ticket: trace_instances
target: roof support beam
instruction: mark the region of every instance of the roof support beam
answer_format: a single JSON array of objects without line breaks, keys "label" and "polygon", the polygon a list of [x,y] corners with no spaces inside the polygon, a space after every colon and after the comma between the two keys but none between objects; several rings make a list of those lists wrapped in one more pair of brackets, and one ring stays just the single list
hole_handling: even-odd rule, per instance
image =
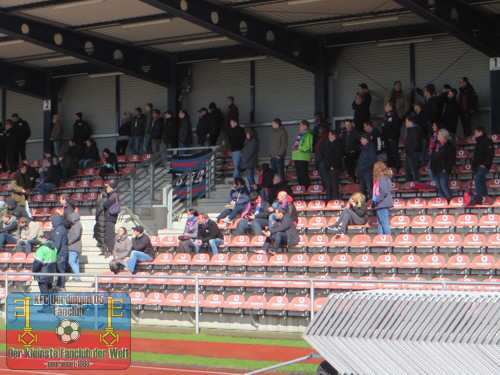
[{"label": "roof support beam", "polygon": [[10,64],[0,61],[0,87],[23,94],[39,98],[46,99],[50,97],[50,74],[46,72],[41,71],[13,64]]},{"label": "roof support beam", "polygon": [[398,4],[412,11],[419,16],[423,18],[444,31],[452,35],[481,52],[491,57],[496,56],[500,53],[500,44],[499,40],[500,30],[499,25],[495,18],[468,4],[464,1],[448,0],[393,0]]},{"label": "roof support beam", "polygon": [[0,32],[15,38],[24,40],[37,45],[85,60],[93,64],[134,76],[141,79],[165,86],[173,81],[175,59],[167,55],[112,41],[91,35],[79,33],[75,31],[6,13],[0,11]]},{"label": "roof support beam", "polygon": [[143,2],[161,9],[170,14],[177,16],[222,35],[242,43],[245,47],[250,47],[261,53],[276,57],[307,70],[314,72],[324,69],[318,60],[323,47],[320,41],[312,37],[289,30],[282,26],[274,24],[251,15],[243,13],[238,10],[205,1],[184,0],[180,1],[164,0],[140,0]]}]

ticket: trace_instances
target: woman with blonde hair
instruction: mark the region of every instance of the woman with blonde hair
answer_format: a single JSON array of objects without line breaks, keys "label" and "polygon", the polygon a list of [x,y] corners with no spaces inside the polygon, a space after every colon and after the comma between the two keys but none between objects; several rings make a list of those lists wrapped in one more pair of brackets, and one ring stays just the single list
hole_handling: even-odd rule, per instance
[{"label": "woman with blonde hair", "polygon": [[368,220],[368,216],[365,198],[363,194],[358,192],[352,195],[349,200],[344,209],[341,213],[337,221],[331,229],[337,234],[344,235],[346,231],[348,225],[362,225],[366,224]]},{"label": "woman with blonde hair", "polygon": [[373,183],[372,209],[376,212],[378,228],[378,234],[383,234],[390,235],[391,231],[389,217],[389,211],[392,206],[393,208],[393,199],[391,193],[391,184],[392,170],[386,166],[383,162],[378,162],[374,164],[373,177],[374,185]]}]

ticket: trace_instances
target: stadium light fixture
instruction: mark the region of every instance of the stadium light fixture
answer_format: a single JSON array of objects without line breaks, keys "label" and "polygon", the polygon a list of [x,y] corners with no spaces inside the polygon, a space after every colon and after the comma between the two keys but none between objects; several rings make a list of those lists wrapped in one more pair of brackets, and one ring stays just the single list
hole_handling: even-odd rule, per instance
[{"label": "stadium light fixture", "polygon": [[423,38],[405,39],[401,40],[385,41],[377,43],[377,46],[383,47],[386,46],[391,46],[404,45],[416,43],[423,43],[432,41],[434,39],[431,37],[426,37],[428,38]]},{"label": "stadium light fixture", "polygon": [[153,20],[133,23],[121,24],[122,29],[123,28],[133,28],[147,26],[161,24],[172,22],[172,18],[167,18],[163,19]]},{"label": "stadium light fixture", "polygon": [[255,56],[253,57],[245,57],[241,58],[223,59],[219,62],[225,64],[230,63],[247,62],[252,61],[263,60],[267,58],[267,56]]},{"label": "stadium light fixture", "polygon": [[344,27],[356,26],[377,23],[388,22],[393,21],[397,21],[399,18],[398,14],[393,16],[389,16],[371,17],[354,19],[352,20],[342,21],[341,24]]},{"label": "stadium light fixture", "polygon": [[219,37],[216,37],[200,39],[189,40],[181,41],[180,44],[185,45],[195,45],[200,44],[211,43],[228,40],[228,38],[223,36]]},{"label": "stadium light fixture", "polygon": [[104,0],[80,0],[82,1],[77,1],[69,3],[63,4],[55,5],[51,8],[56,10],[69,8],[81,6],[90,5],[104,2]]},{"label": "stadium light fixture", "polygon": [[124,74],[121,72],[107,72],[105,73],[101,73],[89,74],[88,77],[93,78],[97,78],[106,77],[122,75]]},{"label": "stadium light fixture", "polygon": [[71,56],[58,56],[60,57],[55,57],[47,58],[46,60],[49,62],[56,62],[70,60],[76,59],[75,57]]}]

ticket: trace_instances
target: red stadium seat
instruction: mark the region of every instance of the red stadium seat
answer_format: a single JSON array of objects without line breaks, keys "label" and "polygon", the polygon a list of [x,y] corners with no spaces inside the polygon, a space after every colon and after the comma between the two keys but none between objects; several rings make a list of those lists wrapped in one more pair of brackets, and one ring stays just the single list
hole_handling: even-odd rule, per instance
[{"label": "red stadium seat", "polygon": [[465,238],[462,244],[466,247],[480,247],[485,246],[485,239],[483,234],[477,233],[471,233],[473,234],[468,234]]},{"label": "red stadium seat", "polygon": [[412,276],[414,277],[410,277],[406,280],[411,281],[424,281],[421,283],[403,283],[402,288],[412,290],[423,290],[427,289],[427,285],[424,283],[426,279],[420,276]]},{"label": "red stadium seat", "polygon": [[354,287],[355,289],[366,290],[371,290],[380,288],[378,283],[371,282],[378,279],[377,277],[372,275],[367,275],[369,276],[363,276],[359,279],[364,280],[362,281],[356,282]]},{"label": "red stadium seat", "polygon": [[285,296],[274,296],[269,299],[269,300],[266,305],[266,309],[269,310],[287,310],[289,305],[288,298]]},{"label": "red stadium seat", "polygon": [[[393,282],[389,282],[387,283],[382,283],[378,285],[383,289],[395,290],[403,288],[401,283]],[[399,281],[403,280],[401,278],[394,275],[390,276],[388,276],[383,278],[383,280],[392,281]]]},{"label": "red stadium seat", "polygon": [[345,194],[353,194],[360,191],[360,185],[358,184],[348,184],[342,187],[342,192]]},{"label": "red stadium seat", "polygon": [[32,211],[32,215],[36,217],[50,216],[51,214],[51,208],[49,207],[40,207],[33,211],[33,208]]},{"label": "red stadium seat", "polygon": [[[451,290],[460,291],[474,292],[478,291],[478,285],[470,284],[457,284],[455,285],[451,285],[450,288]],[[457,279],[456,281],[459,282],[467,282],[472,283],[478,281],[474,278],[470,278],[472,277],[465,276],[465,277]]]},{"label": "red stadium seat", "polygon": [[348,267],[352,265],[352,258],[350,254],[344,253],[342,254],[337,254],[333,257],[331,262],[330,265],[332,267]]},{"label": "red stadium seat", "polygon": [[187,265],[191,263],[191,254],[185,253],[179,253],[178,255],[177,253],[172,261],[173,266],[174,265]]},{"label": "red stadium seat", "polygon": [[307,228],[314,229],[322,229],[327,227],[327,222],[325,217],[323,216],[313,216],[309,221],[307,225]]},{"label": "red stadium seat", "polygon": [[104,186],[104,181],[101,180],[101,179],[91,180],[90,187],[93,188],[103,188]]},{"label": "red stadium seat", "polygon": [[326,209],[326,205],[324,201],[322,200],[313,200],[308,203],[307,208],[308,211],[322,211]]},{"label": "red stadium seat", "polygon": [[97,175],[97,170],[94,168],[87,168],[83,170],[83,176],[92,177]]},{"label": "red stadium seat", "polygon": [[203,266],[207,266],[210,262],[210,258],[209,254],[205,253],[198,253],[193,255],[190,262],[188,263],[191,265]]},{"label": "red stadium seat", "polygon": [[309,176],[311,180],[316,180],[321,179],[321,175],[320,175],[319,171],[315,170],[311,171],[309,171]]},{"label": "red stadium seat", "polygon": [[375,263],[375,261],[373,255],[368,253],[363,253],[365,254],[358,254],[354,259],[352,263],[353,268],[354,267],[373,267]]},{"label": "red stadium seat", "polygon": [[151,158],[153,156],[150,154],[142,154],[139,159],[141,162],[145,161]]},{"label": "red stadium seat", "polygon": [[451,269],[466,269],[470,268],[470,260],[468,256],[463,254],[456,254],[451,256],[448,260],[446,264],[446,268]]},{"label": "red stadium seat", "polygon": [[248,266],[252,267],[256,267],[263,266],[267,265],[268,261],[268,256],[265,254],[253,254],[248,261]]},{"label": "red stadium seat", "polygon": [[465,174],[471,174],[472,172],[472,168],[471,164],[463,164],[458,167],[458,172],[460,175]]},{"label": "red stadium seat", "polygon": [[488,190],[499,190],[500,188],[500,179],[489,179],[487,182],[487,186]]},{"label": "red stadium seat", "polygon": [[203,303],[199,305],[206,308],[222,308],[224,303],[224,296],[221,294],[210,294],[204,299]]},{"label": "red stadium seat", "polygon": [[494,255],[486,254],[481,254],[474,257],[471,263],[471,268],[474,269],[494,269],[495,267],[495,260],[493,256]]},{"label": "red stadium seat", "polygon": [[328,225],[328,227],[333,226],[335,226],[337,221],[339,217],[340,216],[331,216],[329,220],[328,221],[327,227]]},{"label": "red stadium seat", "polygon": [[73,202],[83,202],[84,200],[84,194],[82,193],[74,193],[73,195],[72,193],[70,200]]},{"label": "red stadium seat", "polygon": [[[284,280],[280,280],[288,277],[284,274],[276,274],[272,276],[273,280],[268,282],[267,285],[268,287],[277,288],[285,288],[289,287],[289,282]],[[260,285],[265,286],[266,285],[266,281],[262,281]]]},{"label": "red stadium seat", "polygon": [[345,205],[345,202],[342,200],[332,200],[327,203],[326,210],[333,211],[342,210]]},{"label": "red stadium seat", "polygon": [[414,246],[415,244],[415,239],[413,235],[411,234],[399,234],[395,239],[393,243],[393,246],[404,247]]},{"label": "red stadium seat", "polygon": [[213,255],[209,262],[210,265],[221,266],[223,266],[229,264],[229,255],[226,253],[219,253]]},{"label": "red stadium seat", "polygon": [[307,218],[302,216],[299,216],[298,219],[297,226],[296,224],[297,229],[302,229],[307,228]]},{"label": "red stadium seat", "polygon": [[393,254],[382,254],[381,256],[380,254],[374,264],[375,267],[386,268],[394,268],[398,265],[396,256]]},{"label": "red stadium seat", "polygon": [[441,197],[432,197],[427,204],[427,207],[430,208],[445,208],[449,205],[448,204],[445,198]]},{"label": "red stadium seat", "polygon": [[[130,281],[131,284],[136,284],[147,285],[151,283],[152,283],[152,279],[148,276],[151,276],[150,272],[142,271],[136,273],[136,276],[140,276],[142,277],[131,278]],[[145,263],[140,263],[143,264]]]},{"label": "red stadium seat", "polygon": [[294,200],[293,202],[298,212],[299,211],[303,211],[307,210],[307,202],[303,200]]},{"label": "red stadium seat", "polygon": [[175,307],[182,306],[184,302],[184,296],[182,293],[174,292],[166,295],[164,300],[162,304],[162,306],[171,306]]},{"label": "red stadium seat", "polygon": [[314,311],[319,311],[320,309],[325,303],[327,299],[327,297],[319,297],[314,300]]},{"label": "red stadium seat", "polygon": [[453,197],[448,206],[451,208],[458,208],[465,207],[465,202],[463,197]]},{"label": "red stadium seat", "polygon": [[126,162],[131,163],[136,163],[140,161],[140,155],[128,155],[126,159]]},{"label": "red stadium seat", "polygon": [[307,265],[309,267],[327,267],[330,263],[331,260],[328,254],[314,254],[309,261]]},{"label": "red stadium seat", "polygon": [[166,235],[168,236],[162,236],[160,241],[160,245],[163,247],[177,247],[178,245],[178,237],[176,236]]},{"label": "red stadium seat", "polygon": [[417,209],[419,210],[422,209],[426,207],[426,200],[422,198],[410,198],[406,203],[405,209]]},{"label": "red stadium seat", "polygon": [[453,215],[445,214],[441,215],[437,215],[434,220],[433,225],[435,227],[451,227],[455,225],[455,219]]},{"label": "red stadium seat", "polygon": [[395,192],[399,191],[401,188],[401,184],[397,182],[391,181],[390,191],[394,193]]},{"label": "red stadium seat", "polygon": [[312,195],[325,194],[325,190],[323,186],[324,185],[310,185],[307,189],[306,194],[308,195]]},{"label": "red stadium seat", "polygon": [[44,201],[44,196],[40,194],[38,194],[34,195],[31,199],[30,202],[35,203],[39,203]]},{"label": "red stadium seat", "polygon": [[294,275],[292,278],[296,280],[301,280],[299,281],[291,281],[289,282],[287,287],[289,288],[293,288],[300,289],[310,288],[311,284],[309,281],[309,276],[304,274],[300,274],[298,275]]},{"label": "red stadium seat", "polygon": [[[196,306],[196,294],[194,293],[190,293],[192,294],[187,295],[182,303],[183,308],[184,307],[188,307],[193,308]],[[199,306],[201,306],[203,304],[204,300],[204,295],[200,293],[198,296]]]},{"label": "red stadium seat", "polygon": [[309,256],[306,254],[294,254],[289,260],[287,266],[292,267],[305,267],[309,262]]},{"label": "red stadium seat", "polygon": [[437,269],[444,268],[446,264],[446,261],[443,255],[437,254],[430,254],[425,257],[422,262],[422,267],[424,268]]},{"label": "red stadium seat", "polygon": [[432,226],[432,217],[429,215],[417,215],[413,217],[411,224],[411,226],[416,227],[428,227]]},{"label": "red stadium seat", "polygon": [[369,235],[365,234],[360,234],[352,237],[352,238],[349,245],[352,247],[363,247],[370,246],[371,242],[371,239]]},{"label": "red stadium seat", "polygon": [[227,296],[226,300],[224,301],[223,306],[224,308],[235,309],[240,309],[244,308],[246,303],[245,298],[245,296],[237,294],[232,294]]},{"label": "red stadium seat", "polygon": [[10,258],[10,263],[26,263],[26,254],[22,252],[17,252],[13,254],[11,260]]},{"label": "red stadium seat", "polygon": [[461,235],[454,233],[450,233],[448,234],[444,234],[441,238],[439,245],[441,247],[457,247],[462,245],[462,239]]},{"label": "red stadium seat", "polygon": [[150,241],[153,246],[156,247],[160,246],[160,237],[158,236],[149,236]]},{"label": "red stadium seat", "polygon": [[245,309],[258,310],[262,310],[266,308],[267,302],[266,297],[263,295],[251,295],[253,296],[249,296],[245,303],[244,307]]},{"label": "red stadium seat", "polygon": [[393,198],[393,208],[396,209],[403,209],[405,207],[405,203],[404,199],[400,198]]},{"label": "red stadium seat", "polygon": [[416,246],[421,247],[433,247],[438,246],[439,242],[437,236],[434,234],[426,233],[428,234],[423,234],[418,237],[416,244]]},{"label": "red stadium seat", "polygon": [[410,226],[410,218],[406,215],[399,215],[391,217],[390,224],[391,227],[401,228],[405,228]]},{"label": "red stadium seat", "polygon": [[79,189],[87,189],[91,187],[92,180],[82,180],[78,182],[77,187]]},{"label": "red stadium seat", "polygon": [[38,160],[31,160],[33,161],[29,161],[29,165],[34,168],[38,168],[42,167],[42,162]]},{"label": "red stadium seat", "polygon": [[314,246],[320,247],[327,246],[329,242],[329,240],[327,236],[323,234],[318,234],[320,235],[315,235],[310,238],[309,242],[309,246],[312,247],[316,247]]},{"label": "red stadium seat", "polygon": [[479,221],[479,226],[482,227],[496,227],[500,226],[500,215],[498,214],[488,214],[482,216]]},{"label": "red stadium seat", "polygon": [[248,255],[245,253],[236,253],[238,254],[233,254],[229,260],[229,265],[232,266],[244,266],[248,265],[249,260],[248,259]]},{"label": "red stadium seat", "polygon": [[350,275],[343,275],[339,276],[334,279],[335,287],[335,288],[340,289],[353,289],[355,284],[352,280],[354,279],[354,277]]},{"label": "red stadium seat", "polygon": [[415,254],[407,254],[402,256],[399,262],[398,267],[403,268],[417,268],[421,266],[421,260],[419,255]]},{"label": "red stadium seat", "polygon": [[295,246],[298,247],[304,247],[308,246],[308,240],[307,236],[301,234],[300,236],[299,234],[299,243]]},{"label": "red stadium seat", "polygon": [[170,253],[159,253],[156,257],[153,262],[153,264],[158,265],[164,265],[171,264],[173,260],[173,255]]},{"label": "red stadium seat", "polygon": [[61,216],[63,215],[63,208],[61,207],[55,207],[50,210],[50,215],[52,216],[57,214]]},{"label": "red stadium seat", "polygon": [[269,261],[268,262],[268,266],[272,266],[276,267],[285,266],[288,262],[288,256],[287,254],[279,253],[270,257]]},{"label": "red stadium seat", "polygon": [[83,201],[86,202],[96,202],[98,197],[98,194],[94,192],[89,192],[84,195],[84,197]]},{"label": "red stadium seat", "polygon": [[12,257],[12,253],[8,252],[0,252],[0,263],[10,263]]},{"label": "red stadium seat", "polygon": [[339,236],[333,235],[328,245],[330,247],[345,247],[349,245],[350,241],[349,236],[345,235],[343,236]]},{"label": "red stadium seat", "polygon": [[266,237],[261,235],[257,236],[254,236],[251,241],[250,246],[255,247],[262,247],[266,239]]},{"label": "red stadium seat", "polygon": [[248,236],[246,235],[237,235],[231,240],[230,245],[232,247],[246,247],[250,246],[250,240]]},{"label": "red stadium seat", "polygon": [[302,185],[295,185],[291,187],[292,192],[294,196],[298,196],[306,194],[306,190],[304,186]]},{"label": "red stadium seat", "polygon": [[461,160],[470,159],[472,158],[472,155],[470,151],[462,149],[458,149],[456,153],[456,156],[457,160]]},{"label": "red stadium seat", "polygon": [[478,220],[476,216],[477,215],[469,214],[462,214],[457,218],[456,225],[459,226],[477,226],[478,224]]},{"label": "red stadium seat", "polygon": [[331,281],[334,280],[329,276],[325,274],[320,274],[322,275],[315,276],[314,279],[320,279],[325,281],[315,281],[314,286],[315,284],[315,288],[320,289],[330,289],[334,288],[335,284]]},{"label": "red stadium seat", "polygon": [[[500,279],[496,278],[494,278],[490,276],[491,277],[482,281],[492,283],[496,283],[499,285],[479,285],[479,287],[478,287],[480,291],[493,292],[494,292],[498,293],[500,290]],[[0,299],[2,298],[0,294]]]},{"label": "red stadium seat", "polygon": [[298,297],[293,297],[288,306],[288,310],[293,311],[309,311],[311,308],[311,302],[309,297],[301,296],[296,296]]},{"label": "red stadium seat", "polygon": [[487,245],[493,247],[500,247],[500,233],[498,233],[490,235]]}]

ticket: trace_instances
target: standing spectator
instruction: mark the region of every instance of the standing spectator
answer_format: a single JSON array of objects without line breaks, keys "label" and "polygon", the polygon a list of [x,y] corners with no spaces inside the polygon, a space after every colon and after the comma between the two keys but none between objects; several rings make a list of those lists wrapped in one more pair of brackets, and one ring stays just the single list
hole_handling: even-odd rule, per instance
[{"label": "standing spectator", "polygon": [[187,217],[186,223],[184,229],[183,235],[179,237],[179,252],[187,253],[193,251],[195,248],[195,244],[194,244],[198,237],[198,230],[199,226],[198,221],[198,216],[199,216],[197,211],[193,209],[189,209],[187,212]]},{"label": "standing spectator", "polygon": [[87,122],[83,120],[83,116],[82,112],[76,112],[74,119],[75,121],[73,125],[73,138],[76,143],[79,156],[83,155],[83,150],[85,141],[90,138],[91,134],[90,127]]},{"label": "standing spectator", "polygon": [[203,107],[198,110],[199,116],[198,124],[197,125],[196,130],[198,145],[203,146],[210,146],[210,132],[215,128],[214,124],[214,120],[208,113],[208,109],[205,107]]},{"label": "standing spectator", "polygon": [[44,172],[42,183],[38,184],[37,189],[40,194],[45,196],[51,191],[57,189],[60,185],[62,176],[61,175],[61,168],[53,164],[52,159],[48,159],[44,162],[46,162],[47,168],[45,174]]},{"label": "standing spectator", "polygon": [[392,235],[390,226],[389,213],[390,208],[393,207],[393,201],[391,193],[391,182],[392,172],[390,168],[387,168],[383,162],[377,162],[374,167],[373,176],[374,186],[373,184],[372,208],[376,213],[378,225],[378,234]]},{"label": "standing spectator", "polygon": [[4,125],[0,121],[0,173],[9,171],[8,170],[7,157],[6,148],[7,150],[6,142],[5,129]]},{"label": "standing spectator", "polygon": [[110,209],[112,205],[119,202],[118,196],[114,189],[111,185],[107,184],[105,187],[105,195],[103,205],[104,210],[105,230],[105,236],[106,248],[108,252],[111,252],[113,248],[115,240],[115,227],[117,220],[118,214],[110,212]]},{"label": "standing spectator", "polygon": [[240,177],[240,173],[241,163],[240,165],[241,154],[246,138],[244,129],[242,128],[236,120],[231,120],[228,135],[229,133],[229,140],[232,159],[234,166],[233,178],[235,179]]},{"label": "standing spectator", "polygon": [[230,192],[229,197],[229,201],[227,205],[226,203],[225,209],[221,212],[217,218],[217,222],[225,218],[224,222],[228,224],[238,216],[246,207],[249,201],[249,192],[245,184],[245,181],[241,178],[237,177],[234,181],[234,185]]},{"label": "standing spectator", "polygon": [[61,173],[62,181],[65,182],[69,181],[75,174],[74,163],[72,157],[67,154],[68,153],[62,152],[59,156],[59,164],[61,169]]},{"label": "standing spectator", "polygon": [[359,132],[363,132],[363,124],[368,121],[370,121],[370,116],[369,104],[365,97],[360,94],[356,95],[352,104],[352,108],[354,111],[354,116],[353,116],[355,127]]},{"label": "standing spectator", "polygon": [[452,141],[454,141],[456,132],[457,131],[458,121],[461,111],[460,103],[457,100],[457,89],[450,89],[447,93],[448,98],[445,102],[442,115],[442,119],[445,129],[447,129],[450,134]]},{"label": "standing spectator", "polygon": [[169,110],[164,113],[163,136],[163,142],[167,150],[173,148],[177,148],[179,145],[179,132],[177,120],[174,116],[173,111]]},{"label": "standing spectator", "polygon": [[222,232],[219,228],[216,222],[210,219],[207,213],[201,213],[198,218],[199,227],[198,232],[198,238],[195,242],[195,249],[196,253],[200,252],[201,248],[209,247],[214,255],[218,253],[218,246],[224,242],[224,237]]},{"label": "standing spectator", "polygon": [[23,120],[17,113],[13,113],[11,117],[13,123],[13,127],[14,131],[17,135],[18,148],[19,152],[20,158],[23,162],[27,160],[26,155],[26,141],[30,138],[31,134],[31,130],[29,125],[27,121]]},{"label": "standing spectator", "polygon": [[368,215],[366,201],[365,196],[361,193],[354,193],[349,199],[345,207],[341,213],[335,224],[331,227],[329,227],[335,234],[344,235],[346,232],[348,225],[365,225],[368,221]]},{"label": "standing spectator", "polygon": [[146,124],[146,116],[142,114],[142,110],[139,106],[134,109],[134,116],[131,127],[131,136],[128,145],[127,155],[136,155],[141,153],[143,148],[143,142],[145,134]]},{"label": "standing spectator", "polygon": [[182,148],[191,147],[192,143],[192,127],[189,116],[186,109],[180,110],[178,115],[179,117],[179,147]]},{"label": "standing spectator", "polygon": [[151,139],[151,151],[154,155],[160,151],[160,147],[163,139],[164,123],[163,119],[161,116],[161,112],[157,109],[153,109],[153,121],[151,127],[150,133]]},{"label": "standing spectator", "polygon": [[60,203],[63,208],[63,222],[66,229],[69,229],[71,226],[71,221],[70,216],[75,210],[75,209],[74,205],[70,202],[70,198],[69,194],[62,194],[59,198]]},{"label": "standing spectator", "polygon": [[369,140],[375,147],[376,152],[378,161],[382,161],[384,157],[385,151],[385,149],[381,134],[379,130],[375,127],[374,127],[372,122],[371,121],[367,121],[364,125],[364,132],[369,135]]},{"label": "standing spectator", "polygon": [[0,249],[2,249],[5,244],[16,244],[19,238],[18,222],[16,217],[15,217],[8,212],[5,212],[2,216],[0,224]]},{"label": "standing spectator", "polygon": [[95,218],[95,224],[93,230],[93,238],[96,240],[97,244],[96,246],[100,249],[100,255],[108,256],[111,251],[112,250],[107,248],[106,233],[107,225],[105,215],[104,201],[108,199],[104,198],[105,193],[103,192],[99,194],[98,205],[96,209]]},{"label": "standing spectator", "polygon": [[79,262],[82,251],[82,236],[83,232],[82,225],[80,221],[80,214],[75,211],[70,215],[70,219],[72,224],[70,229],[68,231],[68,247],[69,255],[68,262],[73,274],[78,275],[73,277],[73,281],[81,281],[79,274],[80,274],[80,266]]},{"label": "standing spectator", "polygon": [[9,119],[5,121],[5,126],[3,138],[4,138],[4,142],[6,158],[7,170],[10,174],[16,171],[19,160],[19,134],[14,130],[12,121]]},{"label": "standing spectator", "polygon": [[210,132],[210,145],[214,147],[217,143],[217,140],[219,136],[224,125],[225,120],[222,111],[218,108],[214,102],[209,103],[210,116],[212,120],[213,129]]},{"label": "standing spectator", "polygon": [[[277,208],[275,211],[276,222],[271,226],[269,230],[263,232],[266,237],[263,247],[263,250],[257,251],[255,253],[263,254],[267,253],[270,255],[275,255],[280,248],[280,246],[284,244],[288,247],[292,247],[299,243],[300,238],[295,224],[291,216],[282,208]],[[273,242],[273,250],[269,250],[270,243]]]},{"label": "standing spectator", "polygon": [[90,139],[85,140],[85,145],[83,151],[83,158],[80,162],[80,168],[83,169],[89,168],[91,164],[99,162],[100,158],[99,155],[99,151],[96,144],[94,140]]},{"label": "standing spectator", "polygon": [[328,141],[328,126],[320,126],[318,133],[317,138],[315,138],[314,147],[314,155],[315,167],[319,174],[324,185],[326,177],[324,171],[325,169],[323,159],[321,153],[321,145]]},{"label": "standing spectator", "polygon": [[449,204],[452,198],[452,193],[448,185],[448,182],[454,165],[456,161],[456,150],[455,146],[451,140],[448,130],[444,129],[440,129],[438,132],[437,141],[438,144],[436,148],[430,163],[430,171],[432,171],[432,175],[440,196],[445,196]]},{"label": "standing spectator", "polygon": [[316,112],[314,115],[314,125],[312,130],[313,132],[315,146],[317,141],[320,137],[320,129],[322,128],[326,128],[326,132],[327,130],[328,132],[329,126],[328,122],[324,119],[324,116],[322,112]]},{"label": "standing spectator", "polygon": [[307,120],[302,120],[299,125],[299,133],[297,136],[293,146],[292,156],[292,160],[294,160],[298,183],[307,189],[310,184],[309,172],[308,169],[311,158],[313,142],[313,133],[309,129],[310,125]]},{"label": "standing spectator", "polygon": [[63,139],[63,127],[61,123],[60,117],[57,113],[52,116],[52,127],[50,140],[51,140],[54,152],[55,155],[59,155],[62,149]]},{"label": "standing spectator", "polygon": [[384,102],[389,104],[389,102],[393,104],[393,108],[397,115],[398,119],[403,119],[408,113],[410,109],[410,103],[407,95],[403,92],[401,82],[400,80],[394,82],[392,90],[385,95]]},{"label": "standing spectator", "polygon": [[151,153],[151,130],[153,119],[153,104],[151,103],[147,103],[144,108],[145,112],[145,121],[144,136],[142,144],[142,152],[143,154],[147,154]]},{"label": "standing spectator", "polygon": [[114,247],[112,252],[113,256],[112,260],[109,263],[109,269],[117,275],[124,266],[125,268],[124,259],[129,256],[132,248],[132,242],[128,235],[126,228],[120,227],[117,232]]},{"label": "standing spectator", "polygon": [[82,155],[75,140],[71,138],[68,142],[68,146],[67,151],[66,151],[69,157],[70,157],[73,164],[72,165],[73,170],[76,172],[79,166],[79,162],[82,158]]},{"label": "standing spectator", "polygon": [[31,253],[34,246],[41,244],[41,238],[42,232],[38,223],[34,221],[29,221],[27,217],[22,217],[18,219],[19,233],[19,238],[17,242],[16,248],[16,252],[20,252],[23,251],[27,255]]},{"label": "standing spectator", "polygon": [[475,195],[470,200],[470,204],[482,204],[483,197],[488,195],[488,192],[486,182],[486,176],[492,165],[494,157],[494,144],[492,140],[488,138],[485,129],[482,127],[477,127],[475,130],[473,135],[476,141],[473,158],[471,164],[474,175],[474,182],[476,189]]},{"label": "standing spectator", "polygon": [[27,174],[28,167],[26,163],[19,163],[19,168],[17,172],[13,175],[10,184],[12,191],[12,198],[16,201],[19,206],[26,207],[26,200],[28,196],[29,192],[28,191],[30,183],[29,177]]},{"label": "standing spectator", "polygon": [[[69,255],[68,250],[68,232],[63,223],[63,217],[59,215],[53,215],[51,219],[53,228],[52,233],[52,239],[55,246],[57,250],[57,273],[65,273],[68,266],[68,259]],[[56,286],[53,291],[64,291],[66,279],[64,276],[59,276],[57,279]]]},{"label": "standing spectator", "polygon": [[360,190],[363,195],[368,196],[372,191],[373,171],[373,167],[377,160],[377,156],[374,144],[370,140],[370,135],[365,133],[361,137],[360,139],[362,146],[357,165],[357,170],[359,178],[360,184]]},{"label": "standing spectator", "polygon": [[154,255],[155,251],[148,236],[144,233],[144,228],[141,226],[136,226],[132,228],[133,237],[132,240],[132,248],[129,260],[125,264],[125,269],[135,275],[136,265],[137,263],[146,262],[150,262],[154,259]]},{"label": "standing spectator", "polygon": [[356,93],[356,94],[361,96],[366,103],[367,103],[368,109],[369,110],[372,100],[372,98],[370,92],[366,83],[361,83],[358,85],[358,89]]},{"label": "standing spectator", "polygon": [[241,218],[236,227],[235,234],[240,235],[244,234],[247,230],[251,229],[253,235],[261,235],[262,231],[264,227],[268,226],[269,216],[270,215],[269,208],[270,206],[267,201],[263,200],[255,191],[250,194],[250,201],[241,216]]},{"label": "standing spectator", "polygon": [[471,121],[473,113],[478,110],[478,97],[476,92],[474,88],[470,83],[467,77],[462,77],[459,81],[459,94],[458,101],[461,107],[460,119],[464,133],[464,137],[468,137],[471,132]]},{"label": "standing spectator", "polygon": [[339,199],[340,197],[339,187],[344,155],[342,143],[338,136],[338,133],[334,130],[330,130],[328,134],[328,138],[321,146],[320,152],[324,170],[323,174],[325,176],[323,181],[326,191],[326,200],[329,201],[333,199]]},{"label": "standing spectator", "polygon": [[421,129],[419,124],[415,123],[415,117],[410,115],[406,118],[405,123],[407,130],[407,135],[405,141],[405,151],[406,155],[405,176],[407,182],[412,181],[419,181],[419,176],[418,172],[419,164],[422,154],[422,144],[423,138]]},{"label": "standing spectator", "polygon": [[433,84],[429,84],[425,86],[423,93],[425,100],[423,111],[425,115],[427,122],[424,124],[419,124],[425,129],[424,136],[426,136],[430,132],[433,122],[439,121],[442,112],[443,104],[440,99],[436,94],[435,86]]},{"label": "standing spectator", "polygon": [[285,160],[287,151],[288,143],[288,134],[283,125],[282,124],[281,119],[277,118],[272,121],[272,129],[270,143],[270,166],[273,171],[280,176],[282,180],[286,180],[285,173]]},{"label": "standing spectator", "polygon": [[246,138],[241,154],[241,170],[246,170],[248,185],[251,189],[256,190],[257,186],[255,180],[255,168],[258,164],[259,148],[259,140],[256,132],[254,128],[246,128],[245,131]]},{"label": "standing spectator", "polygon": [[129,112],[124,112],[121,117],[121,124],[118,131],[118,136],[116,146],[116,151],[117,155],[125,155],[127,150],[131,133],[132,119],[132,114]]},{"label": "standing spectator", "polygon": [[118,160],[116,154],[111,152],[107,147],[103,151],[103,163],[100,168],[99,171],[99,177],[104,180],[105,175],[111,173],[116,173],[119,171],[119,167]]},{"label": "standing spectator", "polygon": [[431,167],[430,167],[434,154],[437,153],[440,147],[440,143],[438,141],[438,130],[442,127],[440,122],[434,122],[432,125],[432,129],[433,133],[430,135],[428,151],[427,156],[428,154],[428,168],[429,176],[431,180],[434,180],[433,173]]},{"label": "standing spectator", "polygon": [[343,141],[345,153],[345,157],[344,162],[349,176],[354,183],[356,180],[355,170],[357,161],[360,151],[361,147],[360,140],[360,134],[357,129],[355,129],[352,121],[348,120],[344,121],[343,136]]},{"label": "standing spectator", "polygon": [[[51,240],[52,238],[50,232],[44,232],[41,237],[42,244],[36,251],[33,263],[32,272],[37,273],[49,274],[57,272],[57,250]],[[35,276],[41,293],[48,293],[52,291],[53,276],[44,276]],[[44,305],[41,310],[38,310],[38,313],[50,311],[50,307],[48,305]]]},{"label": "standing spectator", "polygon": [[235,105],[233,96],[228,96],[226,99],[226,105],[228,106],[228,110],[226,116],[226,125],[229,126],[231,121],[236,121],[236,123],[239,123],[239,110],[237,106]]}]

